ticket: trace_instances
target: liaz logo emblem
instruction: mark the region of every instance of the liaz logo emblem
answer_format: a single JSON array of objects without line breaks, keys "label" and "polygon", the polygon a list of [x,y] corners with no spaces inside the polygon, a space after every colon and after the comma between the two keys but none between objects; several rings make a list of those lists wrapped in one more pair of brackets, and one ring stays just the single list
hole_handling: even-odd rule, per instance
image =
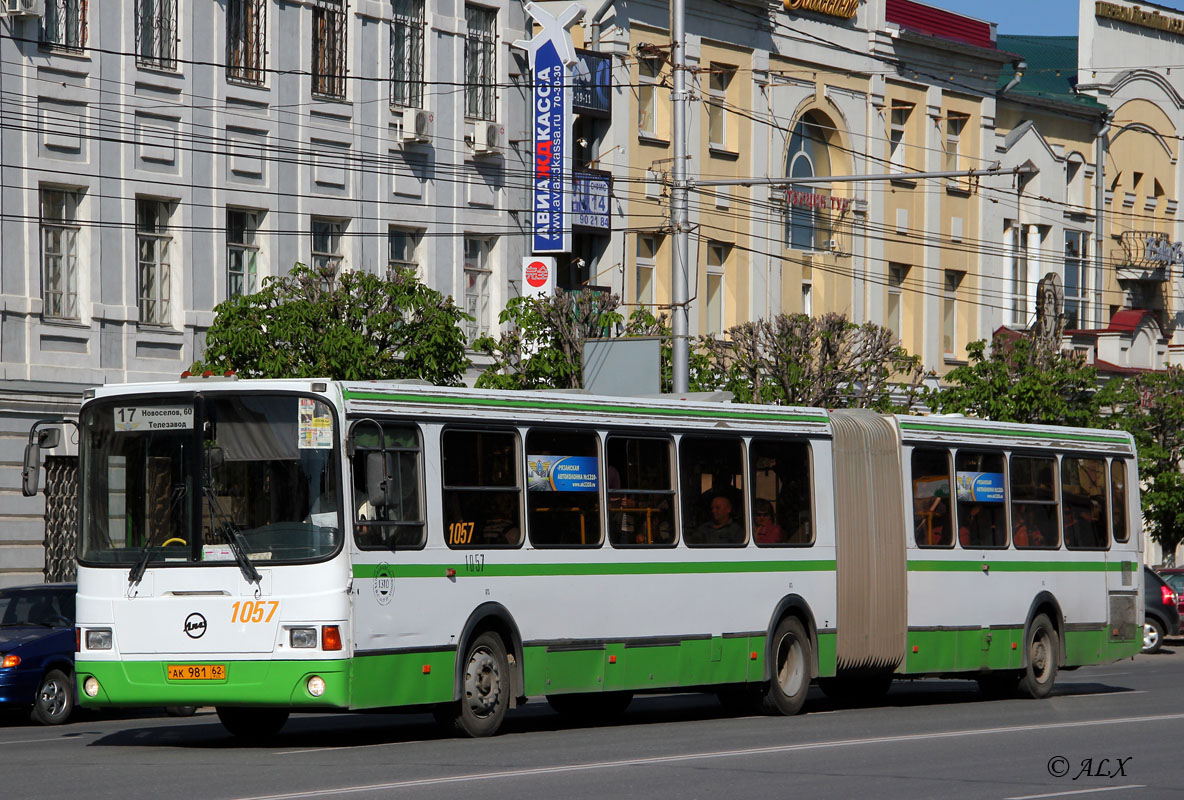
[{"label": "liaz logo emblem", "polygon": [[207,627],[207,621],[203,615],[195,612],[188,615],[184,623],[184,631],[186,635],[193,639],[197,639],[202,637],[206,631]]}]

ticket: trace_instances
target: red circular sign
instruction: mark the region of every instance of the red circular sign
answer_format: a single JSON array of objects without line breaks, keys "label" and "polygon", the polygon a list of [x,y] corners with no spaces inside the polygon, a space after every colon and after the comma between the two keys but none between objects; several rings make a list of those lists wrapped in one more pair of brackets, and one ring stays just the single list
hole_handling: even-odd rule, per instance
[{"label": "red circular sign", "polygon": [[549,275],[548,265],[544,262],[540,261],[533,261],[526,266],[525,273],[525,277],[528,284],[532,287],[537,289],[543,286],[547,283]]}]

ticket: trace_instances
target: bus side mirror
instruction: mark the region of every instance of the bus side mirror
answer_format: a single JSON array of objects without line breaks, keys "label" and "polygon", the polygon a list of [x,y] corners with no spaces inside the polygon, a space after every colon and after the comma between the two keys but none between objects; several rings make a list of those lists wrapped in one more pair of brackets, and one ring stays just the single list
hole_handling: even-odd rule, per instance
[{"label": "bus side mirror", "polygon": [[393,489],[391,477],[394,471],[393,455],[385,452],[371,452],[366,454],[366,475],[367,501],[375,508],[384,508],[393,505]]},{"label": "bus side mirror", "polygon": [[24,496],[31,497],[37,494],[39,486],[39,478],[41,463],[41,448],[51,449],[58,446],[60,439],[60,428],[47,428],[32,431],[25,449],[24,462],[22,473],[22,492]]}]

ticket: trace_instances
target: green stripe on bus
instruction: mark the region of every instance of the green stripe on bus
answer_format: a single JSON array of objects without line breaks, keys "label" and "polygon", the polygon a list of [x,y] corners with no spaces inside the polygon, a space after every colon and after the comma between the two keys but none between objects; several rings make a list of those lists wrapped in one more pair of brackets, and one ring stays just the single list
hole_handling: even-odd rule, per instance
[{"label": "green stripe on bus", "polygon": [[1021,561],[995,560],[988,557],[983,559],[971,561],[959,560],[909,560],[907,569],[912,572],[978,572],[983,570],[985,564],[993,572],[1122,572],[1124,562],[1084,562],[1038,561],[1029,560]]},{"label": "green stripe on bus", "polygon": [[387,565],[357,564],[353,565],[353,576],[360,579],[378,577],[380,568],[388,578],[414,578],[445,577],[449,569],[455,570],[456,577],[516,577],[539,576],[698,574],[814,572],[836,570],[835,560],[811,560],[803,561],[682,562],[660,563],[590,563],[492,564],[487,562],[477,571],[470,571],[464,562],[429,564],[397,564]]},{"label": "green stripe on bus", "polygon": [[954,425],[907,421],[901,420],[900,427],[904,430],[912,430],[924,432],[992,435],[1012,437],[1044,438],[1077,441],[1092,441],[1118,445],[1129,444],[1129,439],[1122,436],[1108,435],[1100,432],[1095,434],[1024,430],[1017,430],[979,426]]},{"label": "green stripe on bus", "polygon": [[620,405],[480,397],[463,397],[402,393],[363,392],[346,390],[344,394],[345,400],[372,400],[462,406],[483,406],[514,409],[531,408],[550,410],[625,413],[640,413],[674,417],[694,417],[803,422],[825,424],[830,421],[827,416],[804,414],[790,414],[760,411],[714,411],[710,410],[650,407],[636,407]]}]

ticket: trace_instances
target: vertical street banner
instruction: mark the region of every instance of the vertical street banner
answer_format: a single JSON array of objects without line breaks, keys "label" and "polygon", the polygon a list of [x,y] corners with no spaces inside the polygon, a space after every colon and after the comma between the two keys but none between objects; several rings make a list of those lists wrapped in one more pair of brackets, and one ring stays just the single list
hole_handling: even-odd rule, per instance
[{"label": "vertical street banner", "polygon": [[570,133],[574,68],[578,60],[567,28],[583,15],[583,5],[571,4],[557,17],[534,3],[527,3],[524,10],[542,28],[529,40],[514,43],[529,52],[533,76],[533,86],[531,120],[533,132],[532,185],[531,197],[532,251],[537,254],[571,252],[571,178]]},{"label": "vertical street banner", "polygon": [[533,248],[534,253],[565,252],[570,251],[570,136],[568,130],[570,123],[571,89],[567,68],[561,61],[554,41],[548,41],[539,48],[535,55],[533,108],[534,154],[532,218],[533,222]]}]

